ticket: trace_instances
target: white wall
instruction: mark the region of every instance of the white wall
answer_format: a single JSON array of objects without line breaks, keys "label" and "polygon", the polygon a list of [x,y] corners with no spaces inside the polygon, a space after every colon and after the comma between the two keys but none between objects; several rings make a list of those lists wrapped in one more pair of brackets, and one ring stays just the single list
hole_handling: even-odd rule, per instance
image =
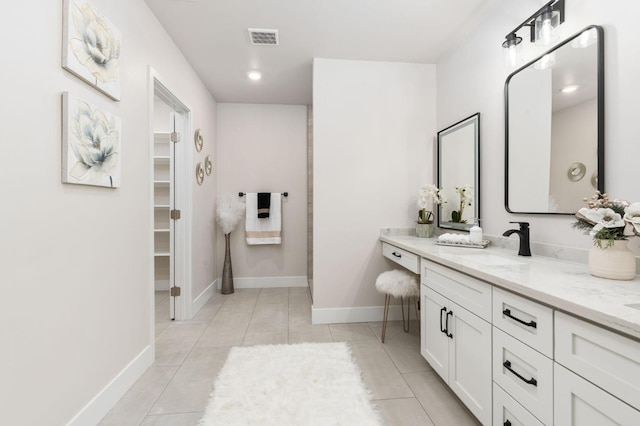
[{"label": "white wall", "polygon": [[[553,114],[552,135],[551,140],[562,142],[552,144],[551,157],[551,176],[550,195],[557,203],[559,211],[576,211],[585,205],[581,201],[577,202],[569,195],[578,193],[589,194],[595,190],[591,183],[593,174],[597,172],[597,120],[586,120],[585,117],[597,117],[597,103],[595,99],[558,111]],[[586,171],[584,177],[580,180],[575,182],[570,180],[567,173],[570,165],[576,162],[584,163]]]},{"label": "white wall", "polygon": [[[219,194],[228,193],[236,195],[240,192],[288,192],[290,196],[283,198],[282,211],[282,245],[247,245],[245,238],[245,223],[243,219],[231,234],[231,246],[234,281],[240,286],[239,279],[248,278],[283,277],[299,277],[302,283],[306,283],[307,269],[307,107],[303,105],[222,104],[218,105],[218,148],[216,157],[219,180],[218,187]],[[219,231],[217,263],[221,275],[224,256],[224,235]]]},{"label": "white wall", "polygon": [[382,306],[383,298],[374,288],[376,275],[392,266],[383,259],[378,238],[381,227],[414,227],[417,214],[417,194],[422,183],[434,182],[435,90],[435,66],[429,65],[321,59],[314,59],[314,104],[314,198],[313,248],[314,258],[314,316],[318,309]]},{"label": "white wall", "polygon": [[[504,113],[503,92],[505,79],[511,71],[503,65],[501,44],[506,34],[544,4],[544,0],[526,0],[520,1],[498,0],[484,22],[460,45],[438,63],[438,128],[476,111],[482,112],[481,136],[482,164],[482,223],[486,234],[499,235],[512,226],[507,222],[515,220],[531,222],[531,236],[533,241],[574,247],[589,248],[591,244],[590,238],[572,229],[573,216],[511,215],[504,210]],[[640,145],[637,140],[640,129],[640,120],[636,119],[640,88],[640,45],[637,41],[637,23],[635,18],[640,11],[640,3],[626,1],[623,7],[612,7],[610,3],[594,0],[566,1],[566,21],[560,28],[563,40],[591,24],[603,25],[605,34],[605,101],[606,189],[613,197],[638,201],[640,197],[638,188],[637,160],[640,156]],[[528,61],[543,52],[525,40],[523,53]]]},{"label": "white wall", "polygon": [[[3,153],[0,157],[2,216],[0,223],[0,264],[3,307],[0,311],[0,363],[3,367],[0,382],[0,423],[16,425],[66,424],[141,353],[146,364],[152,339],[153,299],[151,237],[149,64],[154,67],[166,83],[193,111],[193,127],[202,127],[213,149],[215,130],[215,102],[142,0],[126,1],[95,0],[91,1],[122,32],[122,101],[113,102],[61,68],[62,1],[41,0],[34,2],[13,2],[4,8],[0,35],[6,41],[3,50],[2,91]],[[61,93],[66,90],[122,117],[122,186],[116,190],[61,183]],[[204,218],[212,216],[210,199],[215,190],[212,179],[194,190],[194,247],[204,250],[200,257],[214,259],[213,235]],[[201,259],[194,266],[195,286],[213,281],[216,266]],[[82,417],[84,424],[96,424],[99,409]]]},{"label": "white wall", "polygon": [[[510,139],[520,141],[520,143],[510,143],[509,150],[510,165],[509,170],[509,206],[512,211],[523,212],[548,211],[551,155],[552,99],[551,93],[552,83],[552,74],[550,69],[541,70],[535,69],[529,69],[523,71],[509,81],[510,108],[509,112],[510,130]],[[534,188],[523,192],[522,188]]]}]

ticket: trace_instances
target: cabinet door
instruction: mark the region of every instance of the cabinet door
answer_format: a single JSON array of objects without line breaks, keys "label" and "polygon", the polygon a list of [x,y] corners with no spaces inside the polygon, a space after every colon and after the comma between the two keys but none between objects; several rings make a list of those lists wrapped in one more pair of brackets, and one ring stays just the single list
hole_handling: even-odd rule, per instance
[{"label": "cabinet door", "polygon": [[449,362],[449,386],[477,418],[485,425],[490,424],[492,415],[492,363],[491,359],[492,347],[491,324],[459,306],[455,305],[449,309],[453,312],[453,316],[449,318],[449,332],[453,335],[450,339]]},{"label": "cabinet door", "polygon": [[448,380],[448,351],[449,339],[445,333],[441,331],[444,326],[446,319],[446,313],[452,303],[442,296],[425,286],[421,284],[421,313],[422,317],[421,330],[422,334],[421,339],[421,353],[431,366],[441,377],[446,383]]},{"label": "cabinet door", "polygon": [[556,363],[554,363],[555,384],[554,389],[554,424],[560,426],[592,426],[625,425],[640,425],[640,412]]}]

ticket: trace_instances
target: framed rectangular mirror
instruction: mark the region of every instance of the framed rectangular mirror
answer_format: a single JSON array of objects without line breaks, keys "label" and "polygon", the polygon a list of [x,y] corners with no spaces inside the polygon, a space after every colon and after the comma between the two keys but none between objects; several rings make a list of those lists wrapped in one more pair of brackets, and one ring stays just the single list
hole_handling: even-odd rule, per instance
[{"label": "framed rectangular mirror", "polygon": [[604,192],[604,37],[602,27],[590,26],[509,75],[505,84],[505,209],[511,213],[556,214],[573,214],[584,205],[583,198],[588,197],[597,189]]},{"label": "framed rectangular mirror", "polygon": [[437,225],[441,228],[467,231],[474,225],[474,219],[480,219],[480,192],[480,113],[476,113],[442,130],[437,133],[437,170],[438,174],[437,183],[446,202],[438,206]]}]

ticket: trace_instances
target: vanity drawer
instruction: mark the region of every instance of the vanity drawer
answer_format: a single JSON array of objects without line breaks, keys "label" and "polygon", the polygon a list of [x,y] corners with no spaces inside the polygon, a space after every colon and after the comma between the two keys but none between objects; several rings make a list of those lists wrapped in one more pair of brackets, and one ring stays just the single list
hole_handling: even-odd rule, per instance
[{"label": "vanity drawer", "polygon": [[493,380],[503,389],[544,424],[552,424],[553,416],[553,361],[535,350],[493,326]]},{"label": "vanity drawer", "polygon": [[555,361],[636,408],[640,410],[640,342],[625,337],[560,312],[555,312]]},{"label": "vanity drawer", "polygon": [[542,353],[548,357],[553,359],[553,310],[549,308],[494,286],[493,291],[493,325]]},{"label": "vanity drawer", "polygon": [[493,426],[500,426],[507,425],[516,426],[544,426],[544,425],[495,383],[493,385]]},{"label": "vanity drawer", "polygon": [[640,412],[596,386],[558,364],[554,363],[555,386],[554,391],[554,424],[560,426],[567,425],[584,426],[635,426],[640,425]]},{"label": "vanity drawer", "polygon": [[491,323],[491,308],[492,286],[486,283],[466,275],[434,263],[423,258],[421,264],[421,282],[459,305],[480,317],[486,321]]},{"label": "vanity drawer", "polygon": [[420,271],[420,258],[414,254],[402,249],[384,242],[382,244],[383,256],[387,257],[405,268],[418,275]]}]

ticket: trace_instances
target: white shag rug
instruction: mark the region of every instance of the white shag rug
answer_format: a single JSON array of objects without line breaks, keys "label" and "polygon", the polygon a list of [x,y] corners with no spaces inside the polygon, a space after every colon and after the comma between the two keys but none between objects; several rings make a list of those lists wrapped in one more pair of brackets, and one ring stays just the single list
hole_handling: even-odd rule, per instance
[{"label": "white shag rug", "polygon": [[249,347],[235,347],[231,349],[227,359],[216,380],[204,416],[199,422],[200,426],[226,425],[297,426],[327,426],[331,425],[368,426],[382,425],[381,417],[370,401],[371,395],[362,382],[359,369],[352,359],[351,351],[345,342],[337,343],[307,343],[288,345],[265,345]]}]

